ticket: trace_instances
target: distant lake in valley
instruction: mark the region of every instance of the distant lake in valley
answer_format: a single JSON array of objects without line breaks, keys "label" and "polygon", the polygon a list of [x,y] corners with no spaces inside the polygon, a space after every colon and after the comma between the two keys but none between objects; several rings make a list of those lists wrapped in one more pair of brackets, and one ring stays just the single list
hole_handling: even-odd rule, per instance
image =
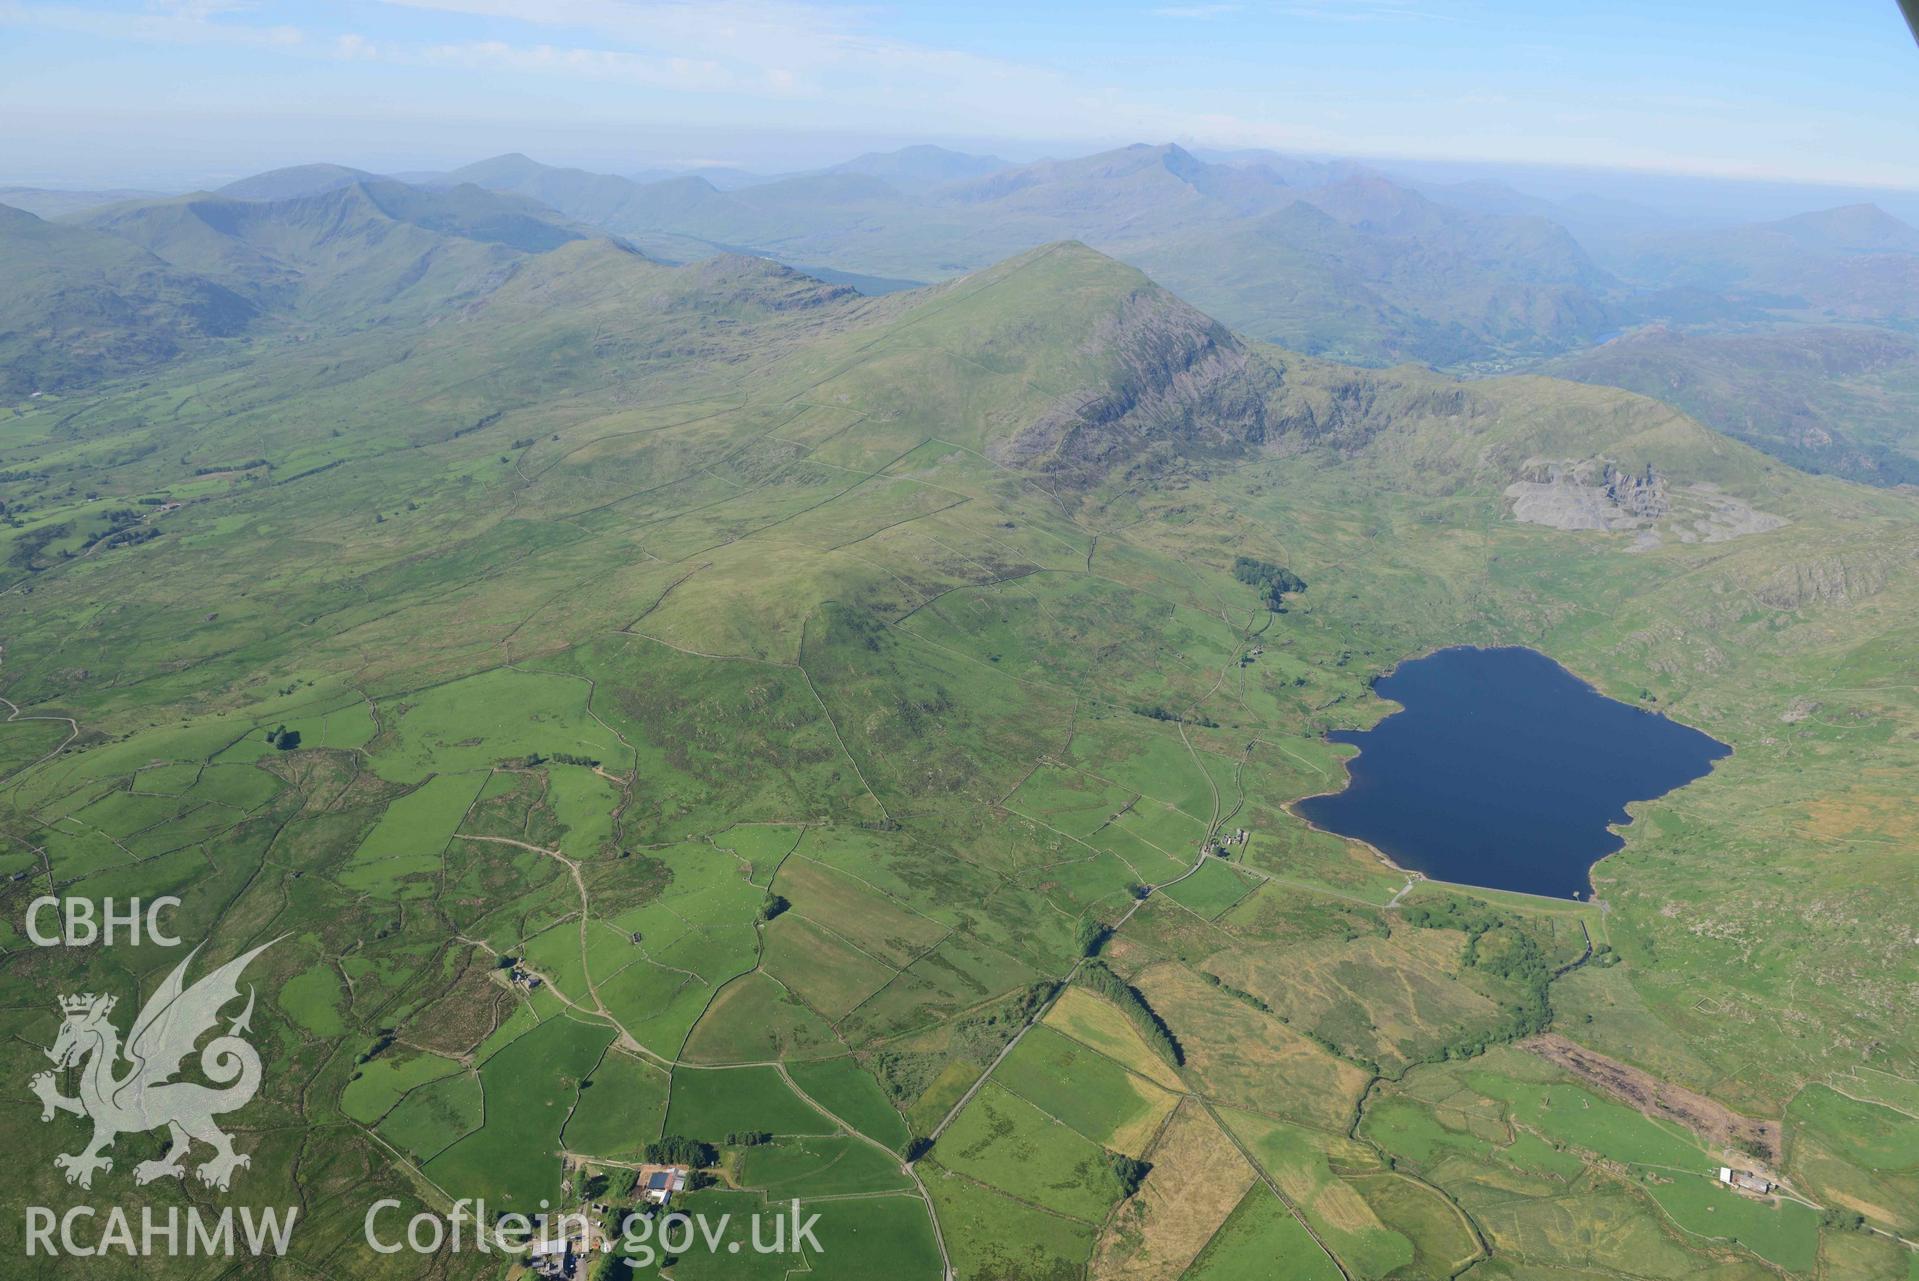
[{"label": "distant lake in valley", "polygon": [[1367,731],[1336,731],[1330,738],[1360,747],[1344,791],[1299,802],[1295,810],[1320,828],[1368,841],[1401,865],[1440,880],[1567,898],[1590,895],[1590,866],[1624,844],[1607,826],[1627,821],[1626,803],[1659,797],[1704,775],[1732,749],[1708,735],[1662,716],[1603,696],[1550,658],[1529,648],[1452,648],[1404,663],[1374,684],[1376,693],[1404,707]]}]

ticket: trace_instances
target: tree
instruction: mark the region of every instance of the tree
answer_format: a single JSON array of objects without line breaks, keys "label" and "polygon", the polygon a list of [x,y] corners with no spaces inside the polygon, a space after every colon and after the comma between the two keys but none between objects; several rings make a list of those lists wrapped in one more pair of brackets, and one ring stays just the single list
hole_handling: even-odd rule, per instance
[{"label": "tree", "polygon": [[1183,1050],[1168,1026],[1138,990],[1121,978],[1101,960],[1091,960],[1082,967],[1081,977],[1090,988],[1116,1005],[1126,1014],[1138,1032],[1159,1055],[1175,1066],[1183,1065]]},{"label": "tree", "polygon": [[1262,560],[1241,555],[1235,558],[1232,574],[1240,581],[1260,589],[1268,608],[1278,611],[1283,609],[1285,595],[1306,590],[1305,581],[1285,567]]},{"label": "tree", "polygon": [[1120,1153],[1108,1152],[1109,1166],[1121,1189],[1121,1200],[1130,1197],[1136,1193],[1145,1176],[1151,1171],[1152,1164]]},{"label": "tree", "polygon": [[718,1151],[711,1143],[670,1134],[645,1146],[644,1155],[646,1162],[658,1164],[680,1164],[696,1167],[712,1166],[718,1163]]}]

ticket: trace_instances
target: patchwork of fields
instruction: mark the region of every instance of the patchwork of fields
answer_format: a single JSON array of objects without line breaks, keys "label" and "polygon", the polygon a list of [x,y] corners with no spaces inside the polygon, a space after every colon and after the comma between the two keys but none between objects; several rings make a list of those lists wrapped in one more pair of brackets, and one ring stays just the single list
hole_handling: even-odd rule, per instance
[{"label": "patchwork of fields", "polygon": [[[208,362],[70,403],[53,398],[0,412],[0,457],[52,520],[83,492],[174,500],[151,540],[33,564],[0,593],[0,683],[23,717],[0,723],[1,1071],[24,1084],[56,1032],[55,992],[97,990],[133,1008],[178,958],[151,945],[57,955],[25,945],[18,926],[33,895],[181,897],[173,927],[217,959],[284,935],[250,970],[265,1085],[238,1127],[248,1199],[304,1207],[289,1277],[494,1277],[499,1261],[376,1255],[359,1231],[366,1203],[568,1205],[672,1136],[718,1149],[687,1207],[744,1213],[797,1200],[820,1217],[820,1253],[737,1264],[688,1254],[656,1277],[1032,1278],[1797,1277],[1911,1281],[1919,1217],[1919,1068],[1908,794],[1919,730],[1909,659],[1919,628],[1919,512],[1908,497],[1795,474],[1646,400],[1531,378],[1462,386],[1413,371],[1361,376],[1217,336],[1133,272],[1071,245],[907,296],[791,300],[771,267],[708,278],[582,244],[552,252],[455,322],[405,335],[283,344],[244,369]],[[1422,883],[1292,816],[1287,803],[1339,785],[1341,751],[1322,736],[1384,715],[1369,679],[1407,654],[1461,642],[1536,644],[1615,695],[1695,722],[1737,750],[1710,778],[1637,810],[1622,852],[1596,869],[1597,904]],[[1765,501],[1787,524],[1726,543],[1568,532],[1507,521],[1502,490],[1525,459],[1604,453]],[[1716,1167],[1762,1160],[1640,1110],[1524,1048],[1543,1027],[1784,1131],[1767,1199],[1719,1187]],[[1272,377],[1265,438],[1220,442],[1128,380],[1182,325]],[[12,1201],[63,1206],[75,1195],[51,1163],[81,1132],[8,1107]],[[1155,407],[1134,441],[1089,411],[1046,450],[1018,433],[1092,397]],[[1229,569],[1239,553],[1290,565],[1309,585],[1276,612]],[[191,1192],[114,1176],[113,1196],[165,1207]],[[272,462],[211,484],[202,469],[234,456]],[[106,1259],[89,1276],[151,1275]]]}]

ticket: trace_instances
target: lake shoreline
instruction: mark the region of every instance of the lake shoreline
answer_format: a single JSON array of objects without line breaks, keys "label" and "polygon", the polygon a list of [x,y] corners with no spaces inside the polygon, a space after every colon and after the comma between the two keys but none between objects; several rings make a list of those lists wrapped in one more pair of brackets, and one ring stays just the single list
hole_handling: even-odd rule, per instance
[{"label": "lake shoreline", "polygon": [[1596,855],[1585,868],[1583,885],[1573,892],[1560,894],[1441,877],[1401,862],[1371,839],[1330,828],[1309,817],[1297,807],[1312,801],[1348,794],[1355,782],[1355,766],[1366,750],[1354,742],[1355,753],[1340,762],[1344,780],[1339,787],[1299,796],[1281,804],[1282,810],[1312,830],[1364,846],[1383,865],[1407,876],[1410,880],[1504,893],[1514,893],[1571,904],[1598,902],[1595,875],[1601,864],[1626,848],[1628,831],[1637,818],[1632,807],[1658,801],[1712,774],[1721,762],[1731,758],[1737,749],[1703,729],[1671,715],[1664,711],[1609,696],[1596,682],[1542,650],[1525,644],[1482,644],[1465,642],[1434,646],[1400,658],[1368,681],[1369,692],[1389,708],[1365,728],[1328,730],[1319,735],[1322,742],[1339,743],[1338,734],[1360,736],[1378,732],[1383,725],[1409,711],[1408,704],[1378,692],[1378,686],[1412,664],[1450,653],[1495,654],[1508,651],[1544,660],[1594,698],[1700,736],[1719,750],[1705,761],[1704,770],[1652,796],[1633,798],[1619,803],[1625,818],[1605,821],[1603,827],[1619,844]]}]

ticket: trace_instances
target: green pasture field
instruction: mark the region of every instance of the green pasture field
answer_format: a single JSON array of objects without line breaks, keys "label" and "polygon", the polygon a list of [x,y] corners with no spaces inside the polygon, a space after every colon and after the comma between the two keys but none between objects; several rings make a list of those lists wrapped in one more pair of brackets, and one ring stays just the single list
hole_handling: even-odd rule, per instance
[{"label": "green pasture field", "polygon": [[1529,1131],[1508,1131],[1510,1138],[1500,1132],[1506,1130],[1503,1111],[1497,1109],[1484,1113],[1496,1137],[1483,1137],[1468,1126],[1469,1115],[1444,1108],[1430,1108],[1400,1096],[1390,1096],[1368,1107],[1361,1128],[1362,1136],[1417,1170],[1430,1170],[1450,1157],[1484,1164],[1502,1160],[1526,1169],[1538,1169],[1569,1181],[1586,1168],[1577,1155],[1554,1148]]},{"label": "green pasture field", "polygon": [[1517,1083],[1490,1073],[1468,1071],[1464,1079],[1477,1090],[1510,1104],[1514,1119],[1558,1141],[1580,1147],[1619,1162],[1691,1174],[1703,1173],[1718,1165],[1693,1137],[1676,1127],[1657,1122],[1632,1109],[1596,1095],[1580,1087],[1563,1083],[1535,1085]]},{"label": "green pasture field", "polygon": [[541,975],[570,1000],[578,1002],[587,1000],[587,969],[583,954],[583,933],[580,920],[562,920],[526,942],[521,950],[527,966]]},{"label": "green pasture field", "polygon": [[844,938],[883,964],[898,967],[906,964],[942,939],[949,928],[874,890],[851,875],[812,860],[802,850],[782,864],[772,888],[794,905],[792,910]]},{"label": "green pasture field", "polygon": [[674,1072],[664,1132],[718,1144],[727,1132],[762,1131],[782,1136],[831,1134],[835,1127],[828,1119],[798,1098],[773,1067],[756,1066],[722,1069],[680,1068]]},{"label": "green pasture field", "polygon": [[1336,1281],[1341,1275],[1337,1266],[1263,1182],[1255,1183],[1184,1275],[1190,1281],[1264,1281],[1276,1275],[1303,1281]]},{"label": "green pasture field", "polygon": [[610,1048],[581,1087],[578,1098],[561,1136],[567,1150],[593,1156],[633,1159],[641,1154],[646,1144],[659,1136],[666,1111],[667,1075],[663,1070],[627,1052]]},{"label": "green pasture field", "polygon": [[376,731],[371,707],[364,698],[319,711],[305,711],[257,726],[235,741],[215,758],[222,764],[234,765],[252,763],[271,758],[276,747],[265,738],[267,732],[284,728],[300,735],[300,746],[310,748],[356,749],[366,746]]},{"label": "green pasture field", "polygon": [[764,929],[766,971],[829,1020],[839,1020],[894,979],[898,971],[792,910],[771,921]]},{"label": "green pasture field", "polygon": [[1181,874],[1191,865],[1185,859],[1187,852],[1182,846],[1176,850],[1161,849],[1134,832],[1123,818],[1096,832],[1088,843],[1119,858],[1131,871],[1137,884],[1160,884]]},{"label": "green pasture field", "polygon": [[[775,1245],[771,1218],[776,1208],[766,1204],[757,1193],[714,1187],[676,1197],[676,1208],[688,1216],[703,1218],[713,1236],[710,1241],[695,1228],[694,1246],[681,1256],[667,1256],[656,1250],[651,1267],[622,1269],[633,1276],[668,1281],[778,1281],[792,1270],[805,1265],[808,1253],[804,1247],[761,1253],[753,1249],[752,1223],[755,1215],[767,1215],[767,1224],[762,1229],[762,1242]],[[778,1212],[791,1216],[785,1205]]]},{"label": "green pasture field", "polygon": [[1103,1148],[1009,1091],[988,1082],[940,1137],[935,1151],[942,1166],[1048,1210],[1097,1223],[1118,1195],[1118,1188],[1108,1168]]},{"label": "green pasture field", "polygon": [[1206,822],[1167,806],[1140,804],[1118,816],[1114,822],[1114,827],[1142,841],[1180,863],[1182,869],[1190,866],[1189,857],[1195,854],[1207,831]]},{"label": "green pasture field", "polygon": [[1411,1263],[1420,1252],[1413,1239],[1384,1221],[1362,1190],[1360,1181],[1338,1172],[1357,1166],[1361,1171],[1377,1162],[1370,1151],[1339,1136],[1314,1131],[1243,1112],[1223,1112],[1224,1121],[1246,1145],[1256,1160],[1332,1251],[1356,1276],[1383,1277]]},{"label": "green pasture field", "polygon": [[1812,1084],[1795,1097],[1787,1113],[1798,1125],[1812,1131],[1839,1150],[1839,1154],[1863,1169],[1894,1176],[1919,1174],[1919,1118],[1900,1110],[1894,1105],[1856,1099],[1827,1086]]},{"label": "green pasture field", "polygon": [[1043,880],[1036,879],[1035,889],[1041,892],[1062,911],[1076,917],[1116,916],[1132,896],[1134,886],[1141,884],[1139,872],[1117,856],[1104,851],[1082,850],[1078,856],[1047,867]]},{"label": "green pasture field", "polygon": [[567,753],[599,759],[612,768],[625,768],[628,755],[615,737],[587,713],[587,684],[574,678],[512,669],[498,669],[409,693],[382,710],[392,726],[371,749],[372,766],[381,776],[397,781],[415,781],[430,773],[451,773],[485,767],[505,759]]},{"label": "green pasture field", "polygon": [[481,1128],[443,1150],[423,1167],[430,1178],[457,1196],[481,1196],[500,1207],[537,1207],[539,1200],[557,1201],[561,1176],[560,1148],[562,1132],[579,1096],[579,1085],[600,1061],[614,1035],[609,1027],[559,1015],[524,1033],[480,1067],[485,1122]]},{"label": "green pasture field", "polygon": [[755,1062],[808,1054],[830,1054],[843,1049],[830,1025],[767,972],[753,971],[731,980],[716,994],[687,1039],[681,1056],[690,1062],[708,1064]]},{"label": "green pasture field", "polygon": [[558,823],[565,829],[559,845],[571,857],[582,858],[603,854],[613,844],[614,832],[613,814],[621,798],[620,789],[615,783],[585,767],[562,765],[549,771],[549,790],[547,800]]},{"label": "green pasture field", "polygon": [[348,889],[391,896],[432,893],[431,878],[439,873],[443,850],[458,829],[485,780],[485,775],[471,774],[437,774],[411,793],[392,802],[339,876],[341,884]]},{"label": "green pasture field", "polygon": [[1069,751],[1072,765],[1084,771],[1204,822],[1212,813],[1213,790],[1193,753],[1170,726],[1119,709],[1100,707],[1088,710],[1077,723]]},{"label": "green pasture field", "polygon": [[814,1100],[857,1130],[897,1151],[902,1151],[911,1136],[904,1120],[871,1075],[849,1056],[838,1058],[790,1062],[787,1069],[799,1088]]},{"label": "green pasture field", "polygon": [[1702,1174],[1651,1185],[1647,1191],[1680,1228],[1703,1238],[1720,1238],[1739,1245],[1790,1272],[1806,1275],[1812,1271],[1818,1255],[1819,1227],[1817,1212],[1797,1203],[1768,1204],[1746,1197],[1720,1184],[1713,1177]]},{"label": "green pasture field", "polygon": [[1084,1268],[1092,1249],[1096,1231],[1094,1225],[1009,1196],[945,1168],[933,1160],[919,1164],[922,1177],[939,1217],[941,1233],[957,1274],[964,1281],[1022,1281],[1072,1275]]},{"label": "green pasture field", "polygon": [[644,961],[629,965],[598,988],[600,997],[614,1019],[642,1045],[660,1054],[674,1056],[685,1043],[689,1033],[712,1001],[713,988],[697,974]]},{"label": "green pasture field", "polygon": [[1465,1217],[1434,1189],[1401,1174],[1356,1175],[1349,1180],[1370,1205],[1383,1224],[1412,1242],[1415,1254],[1408,1270],[1415,1275],[1454,1275],[1482,1253]]},{"label": "green pasture field", "polygon": [[951,1018],[961,1011],[1024,988],[1036,977],[1033,970],[1015,957],[967,936],[955,934],[890,980],[887,985],[866,999],[842,1024],[839,1032],[857,1049],[865,1039],[919,1029]]},{"label": "green pasture field", "polygon": [[1173,1090],[1182,1089],[1183,1085],[1176,1071],[1144,1042],[1126,1015],[1116,1007],[1083,987],[1073,986],[1062,993],[1047,1013],[1044,1024],[1091,1048],[1135,1074]]},{"label": "green pasture field", "polygon": [[898,1277],[937,1276],[941,1260],[926,1203],[916,1196],[883,1196],[825,1202],[801,1201],[801,1218],[816,1212],[822,1216],[816,1231],[822,1250],[808,1253],[809,1277],[824,1281],[895,1281]]},{"label": "green pasture field", "polygon": [[381,1119],[415,1088],[459,1071],[458,1062],[435,1055],[415,1053],[394,1049],[359,1066],[342,1093],[341,1106],[348,1116],[369,1126]]},{"label": "green pasture field", "polygon": [[279,995],[279,1002],[293,1020],[308,1032],[324,1037],[339,1036],[345,1029],[343,1010],[345,997],[339,976],[329,964],[310,969],[286,983]]},{"label": "green pasture field", "polygon": [[1037,820],[1070,836],[1085,840],[1111,821],[1136,799],[1137,794],[1078,772],[1043,766],[1024,780],[1005,803],[1014,812]]},{"label": "green pasture field", "polygon": [[452,1144],[479,1129],[484,1120],[484,1092],[478,1076],[463,1071],[414,1088],[386,1116],[376,1129],[380,1135],[412,1155],[417,1162],[425,1163]]},{"label": "green pasture field", "polygon": [[1166,895],[1205,918],[1213,919],[1228,911],[1256,888],[1256,884],[1230,868],[1222,859],[1209,858],[1190,876],[1167,889]]},{"label": "green pasture field", "polygon": [[1136,1157],[1142,1154],[1177,1101],[1176,1096],[1047,1026],[1034,1027],[995,1071],[992,1080],[1101,1145]]},{"label": "green pasture field", "polygon": [[911,1180],[901,1172],[898,1159],[860,1139],[846,1136],[783,1139],[743,1150],[738,1174],[743,1185],[764,1191],[771,1201],[801,1195],[819,1197],[911,1189]]}]

